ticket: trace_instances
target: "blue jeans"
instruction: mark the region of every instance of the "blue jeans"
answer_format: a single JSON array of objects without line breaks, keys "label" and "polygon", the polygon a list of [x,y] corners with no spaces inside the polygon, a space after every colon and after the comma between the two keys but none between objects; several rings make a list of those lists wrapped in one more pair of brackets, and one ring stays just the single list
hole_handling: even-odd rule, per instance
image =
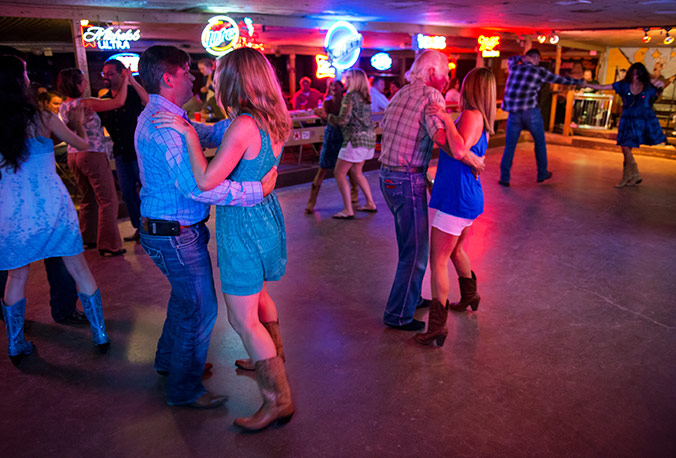
[{"label": "blue jeans", "polygon": [[535,155],[537,167],[537,179],[545,179],[548,173],[547,166],[547,157],[546,144],[543,119],[539,108],[535,107],[527,110],[516,112],[510,112],[507,120],[505,146],[500,165],[501,176],[499,181],[510,182],[510,172],[516,147],[522,130],[525,129],[529,131],[533,138],[535,146]]},{"label": "blue jeans", "polygon": [[[74,280],[66,268],[62,258],[57,257],[53,258],[44,258],[44,264],[50,289],[50,304],[52,317],[56,322],[60,322],[73,314],[76,310],[76,303],[78,299],[76,285]],[[4,297],[4,292],[8,275],[6,271],[0,271],[0,298]]]},{"label": "blue jeans", "polygon": [[127,207],[131,223],[138,230],[140,222],[140,201],[138,189],[141,184],[140,180],[138,163],[136,159],[129,161],[124,161],[120,158],[116,158],[115,163],[118,180],[123,199]]},{"label": "blue jeans", "polygon": [[385,324],[398,326],[407,324],[412,321],[415,310],[420,298],[422,283],[428,261],[429,243],[427,197],[424,173],[393,172],[381,168],[380,181],[380,188],[387,204],[394,217],[399,259],[394,281],[387,303],[384,318]]},{"label": "blue jeans", "polygon": [[160,236],[150,235],[141,231],[141,244],[146,252],[171,283],[171,292],[167,310],[167,315],[157,349],[154,369],[169,372],[167,384],[167,398],[170,405],[188,404],[196,400],[206,391],[201,382],[207,355],[211,333],[217,317],[217,300],[213,282],[213,275],[211,262],[207,247],[210,235],[207,228],[204,224],[182,229],[179,236]]}]

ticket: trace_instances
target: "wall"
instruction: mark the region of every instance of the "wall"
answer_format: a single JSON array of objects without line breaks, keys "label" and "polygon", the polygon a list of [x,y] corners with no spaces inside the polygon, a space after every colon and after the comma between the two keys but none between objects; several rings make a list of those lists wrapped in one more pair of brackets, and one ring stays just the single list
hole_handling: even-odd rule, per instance
[{"label": "wall", "polygon": [[617,73],[620,69],[627,69],[632,63],[639,62],[643,63],[653,78],[657,78],[664,82],[666,86],[663,92],[663,98],[673,99],[676,92],[676,48],[656,47],[651,48],[614,48],[609,50],[608,57],[608,70],[604,84],[609,84],[615,81]]}]

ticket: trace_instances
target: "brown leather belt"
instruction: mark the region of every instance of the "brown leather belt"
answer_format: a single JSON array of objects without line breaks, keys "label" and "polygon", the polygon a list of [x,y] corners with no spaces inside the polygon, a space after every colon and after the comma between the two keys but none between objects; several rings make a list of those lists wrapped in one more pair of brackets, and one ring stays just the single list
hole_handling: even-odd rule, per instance
[{"label": "brown leather belt", "polygon": [[382,163],[381,168],[384,170],[395,172],[419,173],[424,173],[428,169],[425,167],[421,167],[399,166],[389,166]]}]

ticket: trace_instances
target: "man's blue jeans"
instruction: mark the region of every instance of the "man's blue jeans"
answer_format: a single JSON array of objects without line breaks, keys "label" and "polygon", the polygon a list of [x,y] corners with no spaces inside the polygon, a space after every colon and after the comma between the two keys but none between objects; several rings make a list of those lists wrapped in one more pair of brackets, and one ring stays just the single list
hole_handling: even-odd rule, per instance
[{"label": "man's blue jeans", "polygon": [[124,161],[120,158],[116,158],[115,163],[118,180],[123,199],[127,207],[131,223],[134,228],[138,229],[140,222],[140,201],[138,189],[140,185],[139,167],[136,159],[129,161]]},{"label": "man's blue jeans", "polygon": [[429,245],[427,196],[424,173],[393,172],[381,168],[380,183],[381,190],[387,204],[394,217],[398,249],[399,259],[394,281],[387,303],[384,318],[386,324],[395,326],[408,324],[413,320],[413,316],[421,295],[422,283],[428,261]]},{"label": "man's blue jeans", "polygon": [[510,182],[510,173],[516,146],[522,130],[525,129],[531,133],[535,146],[535,155],[537,166],[537,180],[546,178],[548,172],[547,165],[547,157],[546,144],[543,119],[539,108],[535,107],[527,110],[509,113],[506,129],[505,147],[500,166],[501,172],[500,181],[506,182]]},{"label": "man's blue jeans", "polygon": [[141,231],[141,244],[146,252],[171,283],[171,292],[167,310],[167,315],[157,349],[154,368],[159,371],[168,371],[167,396],[169,405],[188,404],[196,400],[206,391],[201,382],[207,355],[211,333],[217,317],[217,300],[213,282],[213,275],[211,262],[207,247],[210,235],[204,223],[193,227],[182,229],[179,236],[160,236],[150,235]]}]

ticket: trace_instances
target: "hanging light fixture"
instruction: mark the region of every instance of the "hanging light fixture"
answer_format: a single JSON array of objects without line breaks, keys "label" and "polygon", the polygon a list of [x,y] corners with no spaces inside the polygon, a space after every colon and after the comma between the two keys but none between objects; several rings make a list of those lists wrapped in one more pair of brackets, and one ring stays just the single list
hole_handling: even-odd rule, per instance
[{"label": "hanging light fixture", "polygon": [[556,44],[558,43],[560,39],[558,35],[553,31],[550,33],[549,42],[552,44]]},{"label": "hanging light fixture", "polygon": [[649,27],[644,27],[643,30],[645,34],[644,35],[642,38],[642,42],[644,43],[648,43],[651,41],[652,37],[648,35],[648,33],[650,29]]},{"label": "hanging light fixture", "polygon": [[537,37],[537,41],[541,44],[542,44],[546,41],[547,37],[546,35],[542,34],[538,34]]},{"label": "hanging light fixture", "polygon": [[673,43],[674,41],[674,37],[670,36],[669,33],[671,29],[671,27],[664,27],[664,29],[666,33],[664,41],[664,44],[668,45]]}]

